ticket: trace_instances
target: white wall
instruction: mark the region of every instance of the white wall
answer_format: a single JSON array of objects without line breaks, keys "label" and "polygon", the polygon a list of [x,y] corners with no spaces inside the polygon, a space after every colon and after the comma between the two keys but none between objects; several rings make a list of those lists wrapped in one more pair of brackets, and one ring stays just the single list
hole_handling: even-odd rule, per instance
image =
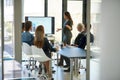
[{"label": "white wall", "polygon": [[120,0],[102,0],[102,15],[101,30],[100,34],[101,32],[100,41],[102,50],[101,57],[101,63],[100,66],[101,64],[100,72],[101,70],[100,75],[101,73],[100,78],[100,80],[120,80]]}]

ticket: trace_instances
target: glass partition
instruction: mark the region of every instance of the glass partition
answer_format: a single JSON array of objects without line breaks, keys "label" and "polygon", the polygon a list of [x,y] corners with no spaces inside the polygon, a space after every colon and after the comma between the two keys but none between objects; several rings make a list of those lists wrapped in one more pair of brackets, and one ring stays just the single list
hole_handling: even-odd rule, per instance
[{"label": "glass partition", "polygon": [[91,18],[91,28],[90,32],[94,35],[94,43],[92,44],[90,44],[90,49],[92,53],[94,56],[90,61],[90,80],[99,80],[99,73],[100,73],[99,69],[100,63],[100,58],[99,60],[100,56],[100,47],[99,38],[100,30],[99,32],[100,28],[100,24],[101,10],[101,4],[102,0],[91,0],[91,16],[90,14]]},{"label": "glass partition", "polygon": [[[0,15],[0,80],[2,80],[2,49],[1,51],[2,43],[1,45],[2,41],[1,43],[2,37],[1,35],[2,31],[1,27],[2,29],[1,24],[1,12]],[[1,0],[0,1],[0,13],[1,11]]]},{"label": "glass partition", "polygon": [[[15,56],[14,51],[14,24],[13,13],[14,15],[13,6],[13,1],[15,0],[4,0],[4,55],[3,56],[4,64],[5,68],[4,66],[4,79],[8,78],[12,78],[13,77],[13,73],[9,71],[9,69],[13,69],[13,63],[11,62],[14,58],[14,54]],[[7,66],[8,66],[9,64],[9,68],[5,66]]]}]

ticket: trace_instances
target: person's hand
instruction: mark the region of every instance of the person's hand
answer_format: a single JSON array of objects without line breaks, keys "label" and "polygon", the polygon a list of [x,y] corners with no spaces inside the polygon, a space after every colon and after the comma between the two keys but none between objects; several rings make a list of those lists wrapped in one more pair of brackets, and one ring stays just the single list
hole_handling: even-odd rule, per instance
[{"label": "person's hand", "polygon": [[72,28],[68,25],[65,26],[70,30],[72,30]]},{"label": "person's hand", "polygon": [[71,44],[71,46],[76,46],[73,44]]},{"label": "person's hand", "polygon": [[56,46],[56,51],[60,50],[59,49],[59,46]]},{"label": "person's hand", "polygon": [[60,31],[62,29],[58,28],[57,28],[56,32]]},{"label": "person's hand", "polygon": [[51,56],[53,56],[53,53],[51,51]]},{"label": "person's hand", "polygon": [[73,46],[78,47],[78,45],[76,44]]}]

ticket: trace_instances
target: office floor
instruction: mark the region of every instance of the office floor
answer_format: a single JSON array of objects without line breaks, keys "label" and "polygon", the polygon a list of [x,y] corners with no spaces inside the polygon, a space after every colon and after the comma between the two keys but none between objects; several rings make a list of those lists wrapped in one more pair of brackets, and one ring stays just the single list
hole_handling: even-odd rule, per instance
[{"label": "office floor", "polygon": [[[25,70],[27,69],[21,67],[21,65],[17,62],[13,60],[7,60],[5,61],[4,62],[4,77],[5,79],[3,80],[41,80],[36,76],[38,76],[38,72],[36,71],[32,71],[31,75],[29,77],[28,73],[31,71]],[[52,78],[53,76],[54,80],[69,80],[70,76],[70,74],[71,73],[62,71],[64,70],[63,67],[59,67],[53,64],[56,64],[56,60],[53,60],[52,62],[53,70],[57,71],[53,74],[52,73]],[[99,73],[99,60],[97,59],[91,59],[90,62],[90,75],[91,73],[90,78],[90,80],[98,80],[99,76],[98,77]],[[81,73],[77,76],[74,75],[73,78],[73,80],[86,80],[86,71],[83,69],[79,69]],[[82,63],[84,67],[85,65],[85,60],[82,60]]]}]

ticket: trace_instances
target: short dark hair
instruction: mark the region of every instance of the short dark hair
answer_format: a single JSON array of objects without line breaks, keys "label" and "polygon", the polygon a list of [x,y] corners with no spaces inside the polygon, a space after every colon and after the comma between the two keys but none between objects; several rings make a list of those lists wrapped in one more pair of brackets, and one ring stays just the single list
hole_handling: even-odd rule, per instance
[{"label": "short dark hair", "polygon": [[29,31],[32,25],[32,22],[30,21],[26,21],[25,24],[25,31]]},{"label": "short dark hair", "polygon": [[[87,24],[85,23],[84,25],[87,30]],[[90,30],[92,26],[90,23]]]}]

